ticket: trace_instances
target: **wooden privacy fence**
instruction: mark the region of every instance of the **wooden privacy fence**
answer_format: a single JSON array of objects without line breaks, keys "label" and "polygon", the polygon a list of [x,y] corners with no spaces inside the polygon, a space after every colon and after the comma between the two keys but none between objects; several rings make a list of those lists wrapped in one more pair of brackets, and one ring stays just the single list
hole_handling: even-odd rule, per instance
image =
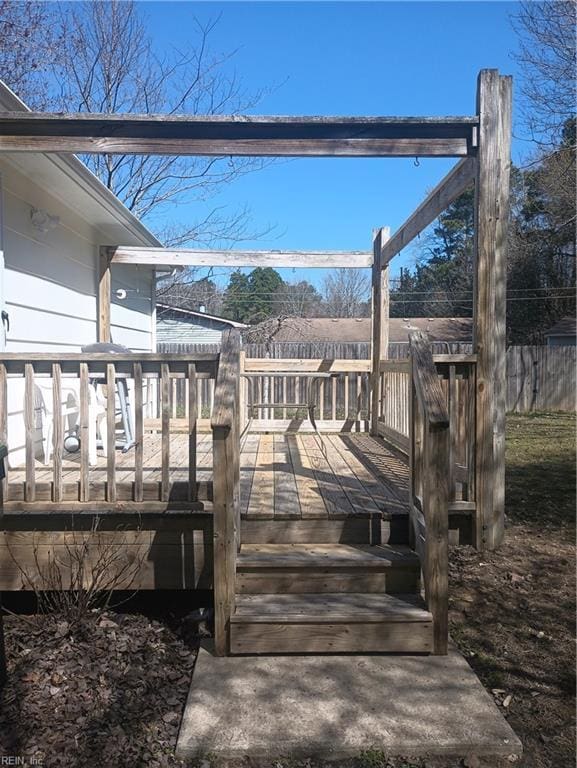
[{"label": "wooden privacy fence", "polygon": [[507,349],[507,410],[519,413],[525,413],[533,411],[574,411],[577,397],[576,380],[577,346],[515,346]]},{"label": "wooden privacy fence", "polygon": [[[574,411],[577,397],[576,377],[577,347],[512,346],[507,349],[507,411],[521,413],[552,410]],[[243,349],[247,358],[260,358],[280,360],[299,359],[333,359],[370,360],[371,343],[303,342],[274,342],[270,344],[245,344]],[[360,386],[354,376],[349,376],[348,384],[344,375],[325,385],[319,403],[325,421],[346,418],[365,418],[368,410],[369,386],[367,375],[360,376]],[[160,352],[175,354],[195,354],[201,352],[218,352],[220,344],[163,344],[158,345]],[[214,380],[207,379],[198,383],[198,411],[200,416],[209,417],[214,400]],[[183,383],[176,380],[172,383],[171,412],[173,417],[187,417],[187,402]],[[472,344],[435,342],[430,345],[433,355],[451,354],[455,355],[472,354]],[[285,384],[278,380],[273,385],[262,382],[261,389],[254,392],[255,398],[269,397],[284,401],[283,395]],[[409,348],[406,343],[389,343],[388,360],[408,359]],[[302,389],[303,383],[293,379],[286,384],[287,397],[297,403],[297,388]],[[273,418],[279,415],[264,412],[258,418]],[[402,386],[391,376],[391,388]],[[400,431],[407,433],[406,427]]]}]

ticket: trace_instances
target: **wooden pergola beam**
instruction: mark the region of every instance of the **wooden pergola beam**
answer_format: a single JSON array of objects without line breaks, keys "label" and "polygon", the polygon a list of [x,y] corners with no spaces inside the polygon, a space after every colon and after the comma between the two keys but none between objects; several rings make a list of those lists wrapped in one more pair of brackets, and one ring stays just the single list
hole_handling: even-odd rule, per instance
[{"label": "wooden pergola beam", "polygon": [[192,266],[205,267],[224,267],[239,268],[243,267],[306,268],[366,268],[372,266],[373,256],[371,252],[357,251],[298,251],[266,250],[260,251],[183,249],[132,247],[120,247],[110,249],[112,264],[123,264],[172,267],[174,268]]},{"label": "wooden pergola beam", "polygon": [[263,116],[213,116],[60,114],[5,112],[0,117],[0,150],[11,151],[168,155],[233,156],[285,156],[304,157],[323,156],[380,157],[384,156],[461,157],[475,154],[477,116],[445,117],[305,117]]},{"label": "wooden pergola beam", "polygon": [[446,208],[466,190],[474,184],[476,169],[475,159],[467,158],[460,161],[431,192],[421,204],[394,234],[383,248],[381,257],[382,269],[404,248],[440,215]]}]

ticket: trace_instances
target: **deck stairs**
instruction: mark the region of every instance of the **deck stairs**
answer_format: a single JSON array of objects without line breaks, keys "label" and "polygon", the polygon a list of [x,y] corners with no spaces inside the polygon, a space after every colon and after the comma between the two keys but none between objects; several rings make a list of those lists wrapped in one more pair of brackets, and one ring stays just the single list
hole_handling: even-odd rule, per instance
[{"label": "deck stairs", "polygon": [[234,654],[380,652],[431,653],[433,648],[433,620],[421,597],[421,574],[419,557],[409,546],[407,514],[373,514],[363,518],[338,520],[258,521],[243,520],[240,551],[237,558],[235,611],[230,621],[230,652]]}]

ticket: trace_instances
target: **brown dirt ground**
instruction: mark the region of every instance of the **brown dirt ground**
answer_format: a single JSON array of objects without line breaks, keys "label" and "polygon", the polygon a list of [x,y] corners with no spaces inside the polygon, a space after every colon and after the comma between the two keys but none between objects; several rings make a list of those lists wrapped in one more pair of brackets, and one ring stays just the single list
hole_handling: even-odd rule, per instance
[{"label": "brown dirt ground", "polygon": [[[509,418],[507,445],[507,541],[497,552],[481,554],[470,548],[452,548],[450,569],[451,635],[524,743],[525,752],[518,768],[568,768],[575,764],[575,418],[564,413]],[[185,702],[199,638],[196,625],[169,613],[153,619],[142,613],[95,613],[79,628],[72,628],[57,617],[6,616],[5,625],[10,677],[0,700],[0,756],[17,756],[40,759],[43,766],[141,768],[182,766],[173,756],[180,716]],[[387,758],[374,749],[345,764],[349,768],[446,768],[486,766],[496,768],[496,761]],[[271,768],[318,768],[318,762],[280,758]],[[250,760],[234,763],[253,768]],[[209,755],[200,768],[210,768]]]},{"label": "brown dirt ground", "polygon": [[575,416],[567,414],[537,414],[529,416],[510,416],[507,429],[506,541],[498,551],[481,554],[469,548],[455,548],[451,553],[450,578],[450,630],[453,638],[487,689],[492,693],[524,745],[523,768],[566,768],[575,764]]}]

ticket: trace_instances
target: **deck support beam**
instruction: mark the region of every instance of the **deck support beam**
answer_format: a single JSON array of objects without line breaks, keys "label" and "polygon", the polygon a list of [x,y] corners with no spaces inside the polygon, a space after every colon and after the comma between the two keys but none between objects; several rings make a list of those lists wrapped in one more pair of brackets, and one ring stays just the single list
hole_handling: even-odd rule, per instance
[{"label": "deck support beam", "polygon": [[477,90],[477,111],[480,119],[475,194],[475,231],[474,350],[477,356],[476,399],[476,489],[477,512],[476,547],[493,549],[499,546],[504,536],[504,472],[506,369],[506,263],[509,196],[512,80],[507,76],[500,76],[497,70],[482,70],[479,75]]},{"label": "deck support beam", "polygon": [[0,151],[16,151],[160,155],[323,157],[463,157],[475,154],[474,140],[477,116],[421,117],[354,117],[182,115],[59,114],[8,112],[0,115]]},{"label": "deck support beam", "polygon": [[99,257],[99,274],[98,297],[98,342],[103,343],[111,342],[111,264],[113,249],[104,246],[100,248]]},{"label": "deck support beam", "polygon": [[373,258],[371,252],[357,251],[299,251],[265,250],[260,251],[204,249],[182,249],[143,247],[125,247],[120,246],[111,249],[111,263],[122,264],[153,266],[185,267],[189,266],[242,268],[246,267],[301,268],[366,268],[372,266]]},{"label": "deck support beam", "polygon": [[394,234],[383,249],[381,264],[384,269],[392,259],[428,226],[455,200],[474,183],[476,168],[475,158],[467,158],[462,160],[449,172]]},{"label": "deck support beam", "polygon": [[371,404],[370,427],[371,434],[377,437],[380,405],[380,361],[388,358],[389,334],[389,273],[387,265],[382,266],[382,255],[383,247],[388,240],[390,231],[388,227],[384,227],[375,231],[373,237],[372,302],[372,354],[371,377]]}]

